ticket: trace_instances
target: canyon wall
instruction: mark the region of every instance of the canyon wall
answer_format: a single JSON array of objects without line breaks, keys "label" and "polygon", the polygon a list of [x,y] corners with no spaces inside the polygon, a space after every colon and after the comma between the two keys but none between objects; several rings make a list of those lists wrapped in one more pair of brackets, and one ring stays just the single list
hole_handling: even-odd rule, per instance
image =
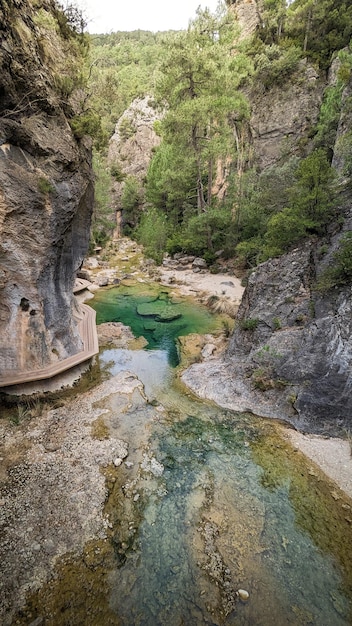
[{"label": "canyon wall", "polygon": [[[336,263],[335,255],[344,236],[352,232],[352,207],[350,145],[352,79],[343,91],[340,117],[333,147],[332,163],[337,173],[338,216],[323,238],[315,237],[286,254],[262,263],[250,274],[236,320],[235,329],[223,358],[192,365],[183,376],[183,380],[198,394],[231,409],[252,412],[262,416],[286,420],[302,430],[330,434],[345,434],[351,427],[352,411],[352,287],[349,281],[324,288],[318,286],[325,272]],[[251,148],[255,164],[262,171],[292,156],[304,157],[313,149],[312,132],[319,116],[324,90],[329,86],[335,85],[339,63],[336,57],[326,77],[319,77],[312,67],[301,61],[296,71],[287,82],[264,89],[254,85],[247,93],[251,104]],[[235,3],[237,11],[241,3]]]},{"label": "canyon wall", "polygon": [[72,291],[76,272],[81,264],[87,249],[93,201],[93,190],[90,140],[84,137],[76,138],[69,123],[78,112],[74,100],[74,60],[78,45],[62,15],[51,0],[34,3],[30,0],[4,0],[0,17],[0,293],[0,380],[19,371],[30,371],[45,367],[80,351],[82,343],[74,316],[75,304]]}]

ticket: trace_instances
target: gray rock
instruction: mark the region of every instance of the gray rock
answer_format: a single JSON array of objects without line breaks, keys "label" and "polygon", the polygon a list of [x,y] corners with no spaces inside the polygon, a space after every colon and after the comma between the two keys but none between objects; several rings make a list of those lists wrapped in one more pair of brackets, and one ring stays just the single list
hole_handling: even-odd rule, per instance
[{"label": "gray rock", "polygon": [[207,359],[212,356],[215,350],[216,350],[216,346],[213,344],[206,344],[203,349],[202,348],[201,354],[204,359]]},{"label": "gray rock", "polygon": [[[73,315],[74,307],[73,286],[76,274],[87,251],[93,202],[93,175],[91,165],[91,143],[88,138],[76,139],[69,125],[70,105],[59,99],[54,85],[56,76],[62,72],[55,64],[55,57],[50,57],[48,65],[38,53],[37,28],[32,20],[33,6],[26,0],[21,0],[12,9],[13,13],[3,32],[0,80],[0,91],[4,94],[0,106],[0,135],[5,140],[0,150],[0,266],[3,272],[0,282],[0,375],[41,368],[79,352],[83,347]],[[57,47],[57,60],[64,57],[64,44],[57,33],[53,45]],[[18,28],[26,35],[25,45],[21,41]],[[30,103],[24,107],[24,94],[30,95]],[[12,110],[10,117],[2,114]]]},{"label": "gray rock", "polygon": [[193,365],[182,376],[183,381],[200,396],[211,399],[223,406],[237,410],[250,411],[259,415],[287,420],[298,428],[313,432],[328,432],[336,434],[351,426],[352,414],[352,387],[351,376],[352,354],[352,286],[331,290],[323,296],[311,289],[312,279],[320,269],[313,245],[308,244],[282,257],[270,260],[258,266],[249,278],[238,313],[236,327],[224,358]]},{"label": "gray rock", "polygon": [[205,269],[207,268],[207,264],[205,260],[202,258],[200,258],[198,257],[194,259],[192,263],[192,267],[195,268]]},{"label": "gray rock", "polygon": [[101,276],[97,278],[97,284],[101,287],[108,286],[109,284],[109,277],[107,276]]}]

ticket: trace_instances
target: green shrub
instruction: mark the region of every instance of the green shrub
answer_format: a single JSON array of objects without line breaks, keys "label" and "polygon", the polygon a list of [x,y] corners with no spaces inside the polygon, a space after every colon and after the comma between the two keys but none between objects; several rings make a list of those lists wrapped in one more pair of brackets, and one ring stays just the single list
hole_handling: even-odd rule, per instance
[{"label": "green shrub", "polygon": [[155,260],[159,265],[162,261],[164,252],[166,247],[167,233],[166,218],[161,212],[154,208],[150,208],[142,217],[141,222],[137,231],[137,239],[144,247],[146,255]]},{"label": "green shrub", "polygon": [[258,255],[260,249],[262,244],[258,238],[240,242],[236,247],[235,251],[238,256],[238,260],[241,267],[255,267],[257,263]]},{"label": "green shrub", "polygon": [[[141,206],[141,188],[138,179],[131,175],[126,178],[123,189],[121,199],[121,206],[123,210],[123,216],[124,230],[127,225],[130,229],[134,229],[138,224],[141,211],[140,204]],[[128,234],[125,229],[125,234]]]},{"label": "green shrub", "polygon": [[334,253],[332,265],[321,275],[317,285],[318,290],[322,290],[323,291],[328,290],[336,286],[341,286],[349,284],[352,282],[352,232],[350,231],[341,237],[338,250]]},{"label": "green shrub", "polygon": [[35,11],[33,18],[34,23],[38,26],[48,31],[52,31],[57,32],[58,28],[58,24],[54,16],[48,11],[41,7]]},{"label": "green shrub", "polygon": [[129,117],[124,117],[121,121],[118,128],[120,135],[123,140],[126,140],[131,137],[136,133],[136,128],[131,119],[127,118]]},{"label": "green shrub", "polygon": [[119,163],[115,163],[111,165],[110,170],[111,175],[116,181],[117,182],[121,182],[125,179],[126,175],[123,171],[121,166]]},{"label": "green shrub", "polygon": [[44,177],[40,177],[38,180],[38,189],[41,193],[46,195],[54,192],[55,190],[54,186],[52,184],[48,179]]},{"label": "green shrub", "polygon": [[272,321],[273,323],[274,330],[280,330],[282,327],[281,321],[278,317],[274,317]]},{"label": "green shrub", "polygon": [[308,229],[313,225],[311,221],[303,218],[296,210],[289,208],[284,208],[282,211],[274,215],[269,219],[267,231],[265,235],[264,258],[269,258],[272,256],[278,256],[287,251],[307,236]]},{"label": "green shrub", "polygon": [[69,122],[72,130],[76,138],[80,139],[87,134],[93,138],[99,138],[101,134],[101,124],[99,116],[93,111],[87,111],[73,117]]},{"label": "green shrub", "polygon": [[71,76],[59,74],[55,74],[54,79],[54,83],[57,90],[62,97],[66,98],[71,95],[75,87],[75,81]]},{"label": "green shrub", "polygon": [[259,320],[256,318],[247,318],[240,321],[240,328],[243,330],[247,331],[251,331],[255,330],[258,326]]},{"label": "green shrub", "polygon": [[275,388],[275,381],[272,379],[270,370],[264,366],[253,371],[252,378],[253,386],[261,391],[266,391]]},{"label": "green shrub", "polygon": [[293,45],[284,49],[273,43],[272,45],[266,46],[262,52],[256,56],[255,61],[256,74],[255,75],[256,80],[260,81],[267,89],[276,84],[280,84],[296,71],[300,60],[302,56],[302,51],[297,47]]}]

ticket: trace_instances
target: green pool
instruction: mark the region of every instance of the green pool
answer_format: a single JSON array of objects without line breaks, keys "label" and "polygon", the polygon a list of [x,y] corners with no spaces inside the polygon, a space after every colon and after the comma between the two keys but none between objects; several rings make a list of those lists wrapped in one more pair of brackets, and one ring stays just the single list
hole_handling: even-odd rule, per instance
[{"label": "green pool", "polygon": [[210,314],[207,309],[186,299],[175,299],[166,289],[139,284],[129,287],[119,287],[99,290],[90,304],[97,312],[97,324],[113,321],[120,321],[129,326],[137,338],[143,336],[148,342],[145,350],[163,350],[167,355],[168,363],[173,367],[177,366],[179,362],[176,341],[178,336],[187,335],[191,333],[205,334],[214,332],[221,324],[219,319]]}]

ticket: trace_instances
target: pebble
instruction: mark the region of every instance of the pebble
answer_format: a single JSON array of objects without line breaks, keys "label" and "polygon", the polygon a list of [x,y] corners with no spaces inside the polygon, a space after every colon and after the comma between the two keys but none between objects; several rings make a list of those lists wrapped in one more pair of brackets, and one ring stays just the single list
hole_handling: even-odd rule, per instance
[{"label": "pebble", "polygon": [[238,596],[242,602],[247,602],[249,598],[249,594],[248,591],[241,589],[240,588],[237,592]]},{"label": "pebble", "polygon": [[31,626],[42,626],[43,623],[44,625],[44,618],[40,616],[33,621],[28,625]]},{"label": "pebble", "polygon": [[113,464],[116,466],[114,467],[119,467],[122,463],[123,460],[122,459],[118,457],[119,458],[114,459]]},{"label": "pebble", "polygon": [[41,546],[38,542],[34,542],[32,545],[32,549],[37,552],[41,550]]}]

